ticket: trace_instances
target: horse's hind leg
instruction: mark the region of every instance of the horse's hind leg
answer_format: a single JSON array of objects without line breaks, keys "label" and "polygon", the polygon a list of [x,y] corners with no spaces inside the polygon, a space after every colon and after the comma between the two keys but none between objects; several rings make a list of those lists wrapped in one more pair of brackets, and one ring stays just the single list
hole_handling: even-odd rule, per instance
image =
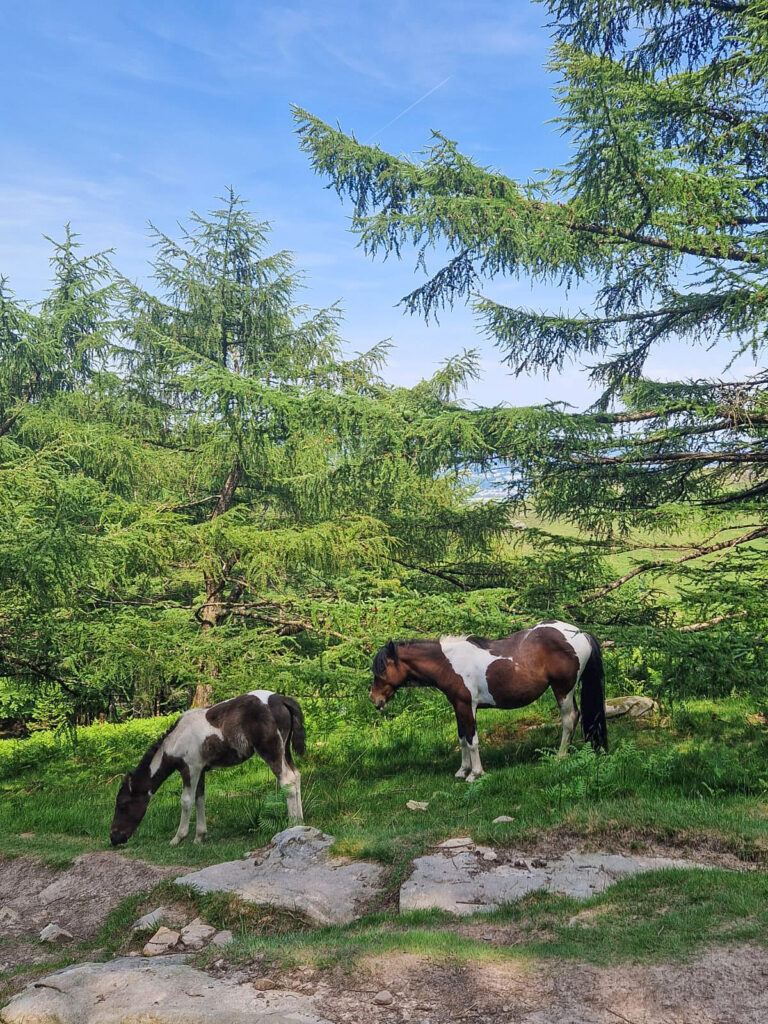
[{"label": "horse's hind leg", "polygon": [[301,793],[301,779],[299,771],[293,766],[284,761],[283,769],[279,777],[279,785],[286,791],[286,795],[289,819],[303,823],[303,811]]},{"label": "horse's hind leg", "polygon": [[196,818],[196,829],[194,842],[197,844],[201,843],[206,839],[207,829],[205,811],[205,772],[203,771],[200,776],[197,786],[195,796]]},{"label": "horse's hind leg", "polygon": [[268,749],[259,752],[278,780],[280,787],[285,791],[286,796],[289,820],[303,822],[303,812],[301,796],[301,777],[292,760],[280,733],[276,731],[275,740],[268,743]]},{"label": "horse's hind leg", "polygon": [[562,735],[560,747],[557,755],[559,760],[565,757],[580,717],[575,698],[575,687],[566,693],[562,690],[553,688],[560,711],[562,724]]},{"label": "horse's hind leg", "polygon": [[289,749],[283,740],[283,745],[281,769],[278,778],[280,787],[286,792],[286,796],[289,819],[303,823],[303,811],[301,795],[301,776],[292,759]]}]

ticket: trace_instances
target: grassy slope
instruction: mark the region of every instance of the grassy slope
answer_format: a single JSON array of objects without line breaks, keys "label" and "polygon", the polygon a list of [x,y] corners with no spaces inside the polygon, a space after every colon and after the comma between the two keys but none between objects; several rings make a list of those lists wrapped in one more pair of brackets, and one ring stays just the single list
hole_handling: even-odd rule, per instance
[{"label": "grassy slope", "polygon": [[[307,821],[333,833],[346,852],[394,863],[445,835],[470,832],[480,841],[512,842],[557,826],[602,833],[626,829],[643,836],[715,835],[742,855],[760,857],[768,836],[766,811],[768,731],[746,717],[759,709],[748,699],[678,704],[668,724],[654,729],[621,719],[609,724],[613,752],[599,761],[581,746],[559,765],[550,756],[560,735],[553,701],[546,697],[527,712],[483,712],[480,719],[481,752],[488,775],[471,786],[452,778],[459,761],[451,710],[439,695],[419,691],[397,697],[410,704],[409,715],[355,722],[340,721],[331,729],[309,719],[309,748],[301,764]],[[81,851],[105,848],[119,778],[171,718],[81,729],[75,753],[48,733],[0,744],[0,853],[36,852],[62,862]],[[166,845],[178,822],[180,781],[175,775],[156,796],[127,852],[155,862],[203,864],[237,856],[265,841],[285,824],[285,805],[265,764],[256,760],[208,776],[208,841],[203,847]],[[430,803],[424,814],[406,809],[409,798]],[[513,823],[494,826],[491,820],[501,813],[514,815]]]},{"label": "grassy slope", "polygon": [[[341,717],[332,727],[309,715],[309,746],[302,763],[307,821],[335,835],[341,852],[377,858],[388,865],[389,887],[378,914],[345,928],[307,931],[222,900],[196,897],[198,909],[219,924],[234,927],[240,937],[229,955],[239,960],[259,955],[286,961],[347,962],[351,956],[395,948],[441,956],[493,958],[557,955],[600,961],[684,955],[708,942],[763,941],[768,933],[768,881],[764,872],[660,872],[627,880],[585,904],[550,895],[534,895],[485,919],[489,926],[504,925],[509,937],[493,944],[455,929],[441,914],[394,915],[395,895],[412,857],[445,836],[471,833],[478,841],[528,845],[555,852],[581,841],[602,848],[640,848],[653,839],[690,847],[693,858],[704,849],[729,852],[763,867],[768,861],[768,734],[755,703],[738,697],[719,702],[691,701],[676,706],[672,719],[652,727],[620,719],[610,724],[611,754],[598,760],[581,745],[560,765],[551,757],[559,733],[553,703],[545,699],[524,713],[485,712],[481,718],[481,747],[488,776],[471,785],[453,779],[458,756],[449,706],[421,690],[397,698],[410,703],[409,715],[351,723]],[[81,851],[104,849],[120,774],[169,723],[163,719],[82,729],[76,753],[47,734],[0,746],[0,854],[36,853],[62,864]],[[203,846],[168,847],[178,819],[179,780],[175,777],[156,795],[146,819],[125,852],[151,861],[200,865],[233,858],[262,843],[286,824],[284,802],[263,764],[254,760],[238,768],[211,774],[208,789],[209,841]],[[124,948],[125,920],[169,896],[159,891],[143,900],[133,897],[114,915],[99,943],[109,950]],[[407,810],[408,799],[429,801],[426,813]],[[572,916],[590,909],[582,927],[569,926]],[[492,825],[498,814],[513,814],[512,823]]]}]

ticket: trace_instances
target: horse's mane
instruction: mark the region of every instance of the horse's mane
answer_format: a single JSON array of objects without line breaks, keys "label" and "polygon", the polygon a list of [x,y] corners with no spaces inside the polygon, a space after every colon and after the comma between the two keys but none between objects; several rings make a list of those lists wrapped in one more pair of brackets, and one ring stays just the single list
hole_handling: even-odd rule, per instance
[{"label": "horse's mane", "polygon": [[136,768],[130,774],[135,776],[145,772],[149,769],[152,759],[169,734],[175,729],[178,723],[178,720],[161,736],[152,743],[146,751]]},{"label": "horse's mane", "polygon": [[383,675],[386,670],[386,663],[388,658],[392,658],[397,666],[399,662],[399,656],[398,652],[400,647],[424,644],[432,644],[436,641],[429,639],[417,639],[396,642],[390,641],[377,652],[373,660],[372,669],[374,675]]}]

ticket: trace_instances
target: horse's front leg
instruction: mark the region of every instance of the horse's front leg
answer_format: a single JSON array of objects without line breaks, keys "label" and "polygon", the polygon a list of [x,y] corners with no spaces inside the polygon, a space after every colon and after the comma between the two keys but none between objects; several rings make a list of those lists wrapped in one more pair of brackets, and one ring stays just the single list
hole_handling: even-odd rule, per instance
[{"label": "horse's front leg", "polygon": [[469,746],[464,733],[466,717],[464,711],[460,712],[459,706],[455,706],[455,710],[458,734],[461,752],[461,766],[455,773],[455,778],[461,779],[465,779],[471,770]]},{"label": "horse's front leg", "polygon": [[194,843],[198,844],[203,842],[206,838],[207,830],[205,811],[205,772],[203,771],[200,775],[195,794],[196,822],[196,829]]},{"label": "horse's front leg", "polygon": [[462,764],[455,777],[465,779],[469,783],[484,774],[479,754],[479,746],[476,725],[476,718],[474,709],[470,703],[462,701],[455,705],[455,710],[462,753]]},{"label": "horse's front leg", "polygon": [[193,773],[189,772],[189,777],[184,779],[181,800],[181,816],[179,825],[176,833],[170,842],[170,845],[175,846],[184,840],[188,836],[191,811],[194,802],[200,776],[200,772],[198,771]]}]

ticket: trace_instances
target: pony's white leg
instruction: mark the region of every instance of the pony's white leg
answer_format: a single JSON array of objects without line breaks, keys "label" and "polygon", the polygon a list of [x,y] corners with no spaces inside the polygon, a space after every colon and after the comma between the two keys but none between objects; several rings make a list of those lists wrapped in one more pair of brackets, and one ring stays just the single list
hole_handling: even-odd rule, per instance
[{"label": "pony's white leg", "polygon": [[466,778],[467,783],[473,781],[484,774],[484,770],[481,763],[479,752],[479,741],[477,732],[475,732],[471,740],[468,744],[468,749],[470,760],[471,769]]},{"label": "pony's white leg", "polygon": [[198,770],[194,775],[190,772],[189,782],[184,784],[181,797],[181,816],[179,825],[176,833],[170,843],[173,846],[177,845],[188,836],[191,811],[195,798],[200,773]]},{"label": "pony's white leg", "polygon": [[300,774],[297,769],[290,767],[284,759],[279,777],[279,786],[285,790],[288,810],[289,820],[303,821],[303,812],[301,796]]},{"label": "pony's white leg", "polygon": [[460,767],[455,773],[455,778],[464,779],[471,770],[471,765],[469,747],[468,743],[464,737],[460,737],[461,758],[462,758]]},{"label": "pony's white leg", "polygon": [[196,791],[195,801],[196,815],[196,829],[194,842],[197,844],[201,843],[206,839],[207,829],[205,811],[205,773],[203,772],[200,776]]},{"label": "pony's white leg", "polygon": [[560,703],[560,709],[562,725],[562,735],[561,742],[557,757],[559,761],[564,758],[566,754],[579,720],[579,712],[575,701],[574,690],[571,690],[567,695]]}]

